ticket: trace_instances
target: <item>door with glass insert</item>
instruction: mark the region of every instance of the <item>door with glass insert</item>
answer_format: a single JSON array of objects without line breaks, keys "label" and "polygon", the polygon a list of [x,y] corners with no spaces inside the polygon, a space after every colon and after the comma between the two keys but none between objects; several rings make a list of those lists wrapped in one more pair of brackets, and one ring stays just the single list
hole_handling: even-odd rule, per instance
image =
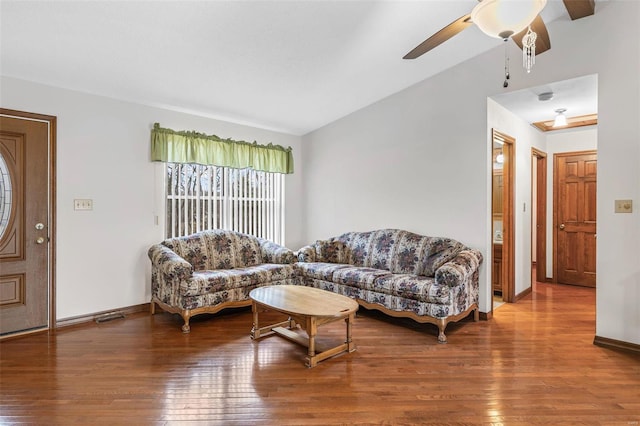
[{"label": "door with glass insert", "polygon": [[0,116],[0,335],[48,328],[49,290],[49,178],[49,122],[5,116]]}]

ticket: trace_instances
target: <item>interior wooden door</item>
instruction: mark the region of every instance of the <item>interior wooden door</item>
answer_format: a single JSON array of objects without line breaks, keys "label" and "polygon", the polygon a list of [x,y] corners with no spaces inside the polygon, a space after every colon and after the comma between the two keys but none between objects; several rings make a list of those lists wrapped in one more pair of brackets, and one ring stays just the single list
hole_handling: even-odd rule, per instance
[{"label": "interior wooden door", "polygon": [[532,224],[534,231],[532,237],[535,241],[536,261],[536,280],[542,282],[546,281],[546,269],[547,243],[546,239],[547,227],[547,219],[546,221],[547,210],[546,206],[547,202],[547,154],[532,147],[532,156],[535,166],[531,168],[535,170],[535,175],[532,176],[532,183],[535,179],[536,186],[536,190],[534,194],[536,200],[532,200],[532,206],[535,206],[535,220]]},{"label": "interior wooden door", "polygon": [[555,185],[555,217],[554,224],[556,247],[555,265],[556,279],[558,283],[595,287],[596,283],[596,195],[597,173],[597,155],[595,151],[556,154],[554,167]]},{"label": "interior wooden door", "polygon": [[0,335],[49,328],[49,230],[50,224],[49,201],[49,170],[50,122],[16,117],[0,116],[0,221]]}]

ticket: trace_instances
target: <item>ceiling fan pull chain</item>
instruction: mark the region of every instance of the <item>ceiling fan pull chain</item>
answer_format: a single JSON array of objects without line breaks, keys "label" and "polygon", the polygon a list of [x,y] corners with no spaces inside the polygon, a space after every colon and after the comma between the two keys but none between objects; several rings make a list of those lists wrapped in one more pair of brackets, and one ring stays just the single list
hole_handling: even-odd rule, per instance
[{"label": "ceiling fan pull chain", "polygon": [[530,25],[527,32],[523,37],[522,41],[523,51],[523,66],[526,70],[528,74],[535,63],[535,54],[537,34],[533,32]]},{"label": "ceiling fan pull chain", "polygon": [[505,47],[505,79],[503,85],[504,88],[507,88],[509,84],[508,80],[510,79],[509,66],[509,61],[507,45],[508,38],[503,40],[506,42],[504,43]]}]

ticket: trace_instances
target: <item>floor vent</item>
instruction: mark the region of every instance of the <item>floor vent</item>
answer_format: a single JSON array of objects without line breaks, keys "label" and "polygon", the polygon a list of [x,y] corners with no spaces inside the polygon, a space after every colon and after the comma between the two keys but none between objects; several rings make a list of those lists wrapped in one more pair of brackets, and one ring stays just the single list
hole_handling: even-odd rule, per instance
[{"label": "floor vent", "polygon": [[111,312],[100,316],[95,318],[95,322],[99,324],[105,322],[117,319],[124,319],[125,317],[124,313],[120,311],[115,311],[117,312]]}]

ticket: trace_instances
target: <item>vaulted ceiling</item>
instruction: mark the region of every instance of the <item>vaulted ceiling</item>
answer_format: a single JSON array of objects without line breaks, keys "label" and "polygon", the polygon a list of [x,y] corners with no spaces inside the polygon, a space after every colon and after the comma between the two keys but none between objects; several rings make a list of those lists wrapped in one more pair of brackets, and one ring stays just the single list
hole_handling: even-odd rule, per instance
[{"label": "vaulted ceiling", "polygon": [[[294,134],[304,134],[501,44],[501,40],[489,38],[474,25],[418,59],[402,60],[405,54],[428,36],[471,10],[477,0],[412,1],[25,1],[1,0],[0,5],[0,71],[2,75],[115,98],[157,106]],[[542,15],[547,24],[557,19],[570,20],[561,0],[550,0]]]}]

